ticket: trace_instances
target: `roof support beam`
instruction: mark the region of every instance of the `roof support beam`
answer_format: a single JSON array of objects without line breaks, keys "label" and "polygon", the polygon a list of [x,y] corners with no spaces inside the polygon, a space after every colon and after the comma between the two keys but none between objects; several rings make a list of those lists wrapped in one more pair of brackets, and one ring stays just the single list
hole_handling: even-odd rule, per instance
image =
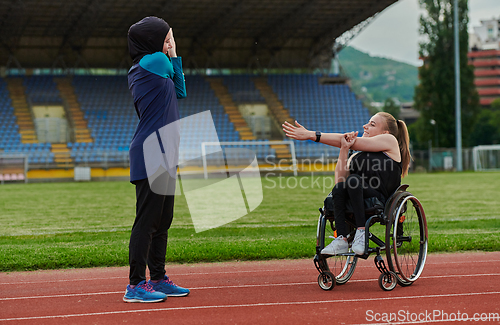
[{"label": "roof support beam", "polygon": [[291,38],[292,38],[303,19],[309,15],[317,5],[318,0],[306,0],[292,10],[282,18],[265,27],[260,30],[255,38],[259,48],[266,48],[275,50],[279,49]]},{"label": "roof support beam", "polygon": [[340,48],[361,29],[360,21],[367,26],[369,18],[398,0],[167,0],[0,0],[0,65],[9,59],[9,54],[14,54],[23,67],[50,67],[61,55],[69,68],[84,59],[92,67],[116,67],[125,64],[124,58],[128,55],[126,36],[129,27],[142,18],[153,15],[166,19],[175,31],[176,41],[186,64],[191,64],[200,68],[213,65],[222,68],[245,69],[249,63],[262,67],[305,68],[323,66],[332,55],[332,47]]},{"label": "roof support beam", "polygon": [[[330,52],[331,51],[336,53],[346,46],[349,41],[357,35],[370,24],[374,17],[382,10],[397,0],[387,0],[383,1],[374,1],[362,8],[359,13],[354,13],[339,22],[334,28],[329,31],[324,31],[320,34],[321,36],[312,43],[315,44],[309,53],[311,59],[326,51]],[[360,16],[363,17],[360,23]],[[346,31],[344,30],[350,28]]]}]

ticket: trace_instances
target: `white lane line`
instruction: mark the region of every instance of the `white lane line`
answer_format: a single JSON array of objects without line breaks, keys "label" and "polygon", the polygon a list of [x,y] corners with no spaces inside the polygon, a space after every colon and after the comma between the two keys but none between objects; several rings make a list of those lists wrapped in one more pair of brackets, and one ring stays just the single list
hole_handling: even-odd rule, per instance
[{"label": "white lane line", "polygon": [[[276,269],[265,269],[261,270],[246,270],[224,271],[204,272],[182,273],[168,273],[169,277],[178,276],[185,276],[208,275],[228,274],[247,273],[252,273],[275,272],[279,271]],[[65,282],[69,279],[58,279],[60,280],[36,281],[9,282],[0,283],[0,285],[10,285],[27,284],[48,283],[52,283]],[[104,280],[119,279],[128,281],[128,277],[108,277],[104,278],[91,278],[71,279],[68,280],[72,281],[97,281]],[[313,267],[305,269],[303,268],[287,268],[286,271],[306,271],[314,270],[314,264]],[[360,267],[365,267],[364,265]],[[280,272],[283,270],[279,270]]]},{"label": "white lane line", "polygon": [[[329,303],[341,303],[364,302],[373,302],[373,298],[362,298],[358,299],[354,299],[313,301],[279,302],[271,303],[240,304],[234,305],[213,305],[203,306],[177,307],[153,309],[131,310],[114,311],[90,313],[72,314],[28,317],[8,318],[0,319],[0,321],[18,321],[25,320],[48,319],[75,317],[98,316],[107,315],[126,314],[146,312],[171,311],[196,310],[203,309],[231,308],[254,307],[276,306],[297,305],[304,305],[315,304],[317,305]],[[450,297],[464,297],[487,295],[500,295],[500,291],[494,292],[459,293],[455,294],[426,295],[416,296],[409,296],[387,297],[377,298],[378,301],[386,301],[402,299],[402,300],[409,299],[439,298]]]},{"label": "white lane line", "polygon": [[[277,272],[277,269],[263,269],[261,270],[246,270],[224,271],[204,272],[182,273],[169,273],[169,277],[176,276],[188,276],[222,274],[252,273]],[[463,264],[468,262],[473,264],[480,263],[489,263],[500,262],[500,260],[486,260],[482,261],[468,260],[470,261],[456,262],[440,262],[436,263],[426,262],[426,265],[459,264]],[[128,277],[108,277],[104,278],[90,278],[74,279],[70,279],[70,281],[90,281],[111,280],[115,279],[128,280]],[[58,280],[38,281],[23,281],[22,284],[54,283],[63,282],[69,281],[67,279],[62,279]],[[285,270],[289,271],[305,271],[314,270],[314,264],[312,267],[307,269],[301,268],[289,268]],[[21,283],[16,281],[17,282],[0,282],[0,285],[17,285]],[[357,265],[355,269],[364,268],[373,268],[373,265]],[[279,271],[282,272],[281,268]]]},{"label": "white lane line", "polygon": [[[31,284],[52,283],[66,282],[71,281],[71,282],[78,281],[99,281],[117,279],[121,279],[125,281],[128,281],[128,277],[108,277],[104,278],[93,278],[71,279],[50,280],[44,281],[22,281],[8,282],[0,283],[0,285],[18,285]],[[37,275],[32,275],[35,276]]]},{"label": "white lane line", "polygon": [[[417,324],[425,324],[436,323],[440,323],[447,322],[445,323],[460,322],[473,322],[473,321],[478,323],[480,322],[480,318],[476,319],[470,318],[464,320],[460,319],[450,320],[451,319],[435,320],[415,321],[394,322],[376,323],[370,323],[352,324],[355,325],[385,325],[392,324],[390,325]],[[484,322],[486,321],[481,321]]]},{"label": "white lane line", "polygon": [[[15,300],[29,299],[48,298],[71,297],[76,296],[91,296],[96,295],[119,294],[124,294],[125,290],[120,291],[106,292],[96,293],[92,293],[70,294],[54,295],[38,296],[16,297],[8,298],[0,298],[0,301]],[[208,287],[198,287],[190,288],[190,290],[215,289],[238,288],[264,287],[275,286],[285,286],[300,285],[313,284],[317,282],[303,282],[301,283],[291,283],[265,284],[243,285],[214,286]]]},{"label": "white lane line", "polygon": [[[286,286],[307,285],[316,284],[317,280],[313,282],[285,283],[252,284],[242,285],[211,286],[207,287],[193,287],[189,290],[220,289],[246,288],[261,287]],[[0,298],[0,301],[22,300],[27,299],[41,299],[54,298],[67,297],[90,296],[104,295],[115,294],[119,294],[124,293],[124,290],[120,291],[102,292],[88,293],[66,294],[55,295],[35,296],[16,297]],[[447,278],[475,277],[500,276],[500,273],[491,273],[489,274],[479,274],[457,275],[429,276],[423,276],[419,279]],[[377,281],[377,279],[365,279],[351,280],[348,282],[366,282]]]},{"label": "white lane line", "polygon": [[122,293],[126,292],[123,289],[122,291],[104,292],[87,293],[67,294],[52,295],[38,296],[13,297],[9,298],[0,298],[0,301],[23,300],[28,299],[40,299],[55,298],[68,297],[89,296],[105,295]]},{"label": "white lane line", "polygon": [[[491,323],[496,321],[498,323],[499,318],[498,313],[481,313],[481,315],[477,314],[471,316],[468,316],[465,312],[464,314],[458,313],[458,318],[455,313],[455,319],[449,318],[450,319],[432,319],[435,317],[428,317],[423,313],[412,313],[416,315],[416,314],[426,316],[427,319],[423,320],[413,320],[399,321],[397,322],[393,321],[389,321],[381,323],[368,323],[352,324],[355,325],[384,325],[391,324],[395,325],[410,324],[419,324],[440,323],[444,322],[448,323],[461,322],[463,323],[468,322],[484,323],[486,322]],[[482,320],[480,316],[486,314],[487,318]],[[446,317],[440,315],[444,318]]]}]

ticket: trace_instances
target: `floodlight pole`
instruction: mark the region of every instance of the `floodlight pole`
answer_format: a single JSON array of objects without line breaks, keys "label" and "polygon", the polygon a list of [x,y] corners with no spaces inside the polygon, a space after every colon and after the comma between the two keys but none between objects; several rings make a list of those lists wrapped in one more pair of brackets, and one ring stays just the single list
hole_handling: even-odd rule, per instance
[{"label": "floodlight pole", "polygon": [[462,143],[461,120],[461,104],[460,81],[460,68],[459,45],[459,37],[458,14],[458,0],[454,0],[454,34],[455,56],[455,106],[456,128],[456,150],[457,158],[456,171],[462,171]]}]

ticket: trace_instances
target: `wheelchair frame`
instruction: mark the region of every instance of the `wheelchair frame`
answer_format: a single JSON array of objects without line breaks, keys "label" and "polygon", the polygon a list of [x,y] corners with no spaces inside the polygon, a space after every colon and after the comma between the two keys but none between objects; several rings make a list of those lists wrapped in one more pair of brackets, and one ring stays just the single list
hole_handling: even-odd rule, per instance
[{"label": "wheelchair frame", "polygon": [[[361,255],[356,255],[352,252],[336,255],[322,255],[321,250],[326,246],[325,240],[329,227],[334,235],[329,237],[335,238],[334,215],[326,213],[324,207],[319,209],[320,215],[318,220],[316,254],[314,258],[314,264],[319,273],[318,284],[324,290],[331,290],[336,284],[340,285],[347,283],[354,273],[358,258],[367,259],[372,253],[376,253],[374,262],[380,274],[378,281],[380,288],[386,291],[393,290],[397,284],[404,286],[409,286],[419,278],[423,270],[427,256],[428,238],[427,225],[424,211],[421,204],[417,198],[407,191],[408,185],[401,185],[387,201],[384,207],[380,206],[373,207],[365,211],[368,218],[365,225],[365,253]],[[348,242],[352,241],[356,228],[352,213],[349,210],[345,217],[349,228]],[[378,237],[370,231],[370,227],[377,223],[385,226],[385,241]],[[387,266],[381,254],[385,251]],[[370,247],[370,241],[377,246]],[[419,228],[414,233],[414,228]]]}]

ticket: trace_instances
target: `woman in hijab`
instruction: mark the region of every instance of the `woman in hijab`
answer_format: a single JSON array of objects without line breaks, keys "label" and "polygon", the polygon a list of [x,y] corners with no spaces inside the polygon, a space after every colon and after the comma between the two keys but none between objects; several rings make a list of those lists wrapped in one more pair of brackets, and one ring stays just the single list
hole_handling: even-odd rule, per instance
[{"label": "woman in hijab", "polygon": [[[165,259],[169,229],[173,218],[174,192],[158,190],[159,187],[175,188],[175,173],[172,178],[165,173],[153,180],[151,173],[147,170],[149,154],[145,155],[148,137],[159,143],[156,135],[163,127],[180,120],[177,99],[186,97],[185,83],[181,58],[177,56],[173,32],[167,22],[157,17],[146,17],[129,28],[128,35],[129,52],[134,64],[128,72],[128,84],[134,100],[134,105],[139,121],[130,146],[130,181],[136,186],[136,218],[132,229],[129,246],[130,282],[122,299],[126,302],[154,302],[165,301],[168,296],[187,296],[190,291],[174,284],[165,273]],[[167,157],[169,152],[178,153],[179,138],[174,135],[174,140],[163,141],[163,151]],[[150,272],[150,280],[146,282],[146,265]],[[175,170],[176,160],[173,164]],[[161,187],[156,183],[161,182]]]}]

